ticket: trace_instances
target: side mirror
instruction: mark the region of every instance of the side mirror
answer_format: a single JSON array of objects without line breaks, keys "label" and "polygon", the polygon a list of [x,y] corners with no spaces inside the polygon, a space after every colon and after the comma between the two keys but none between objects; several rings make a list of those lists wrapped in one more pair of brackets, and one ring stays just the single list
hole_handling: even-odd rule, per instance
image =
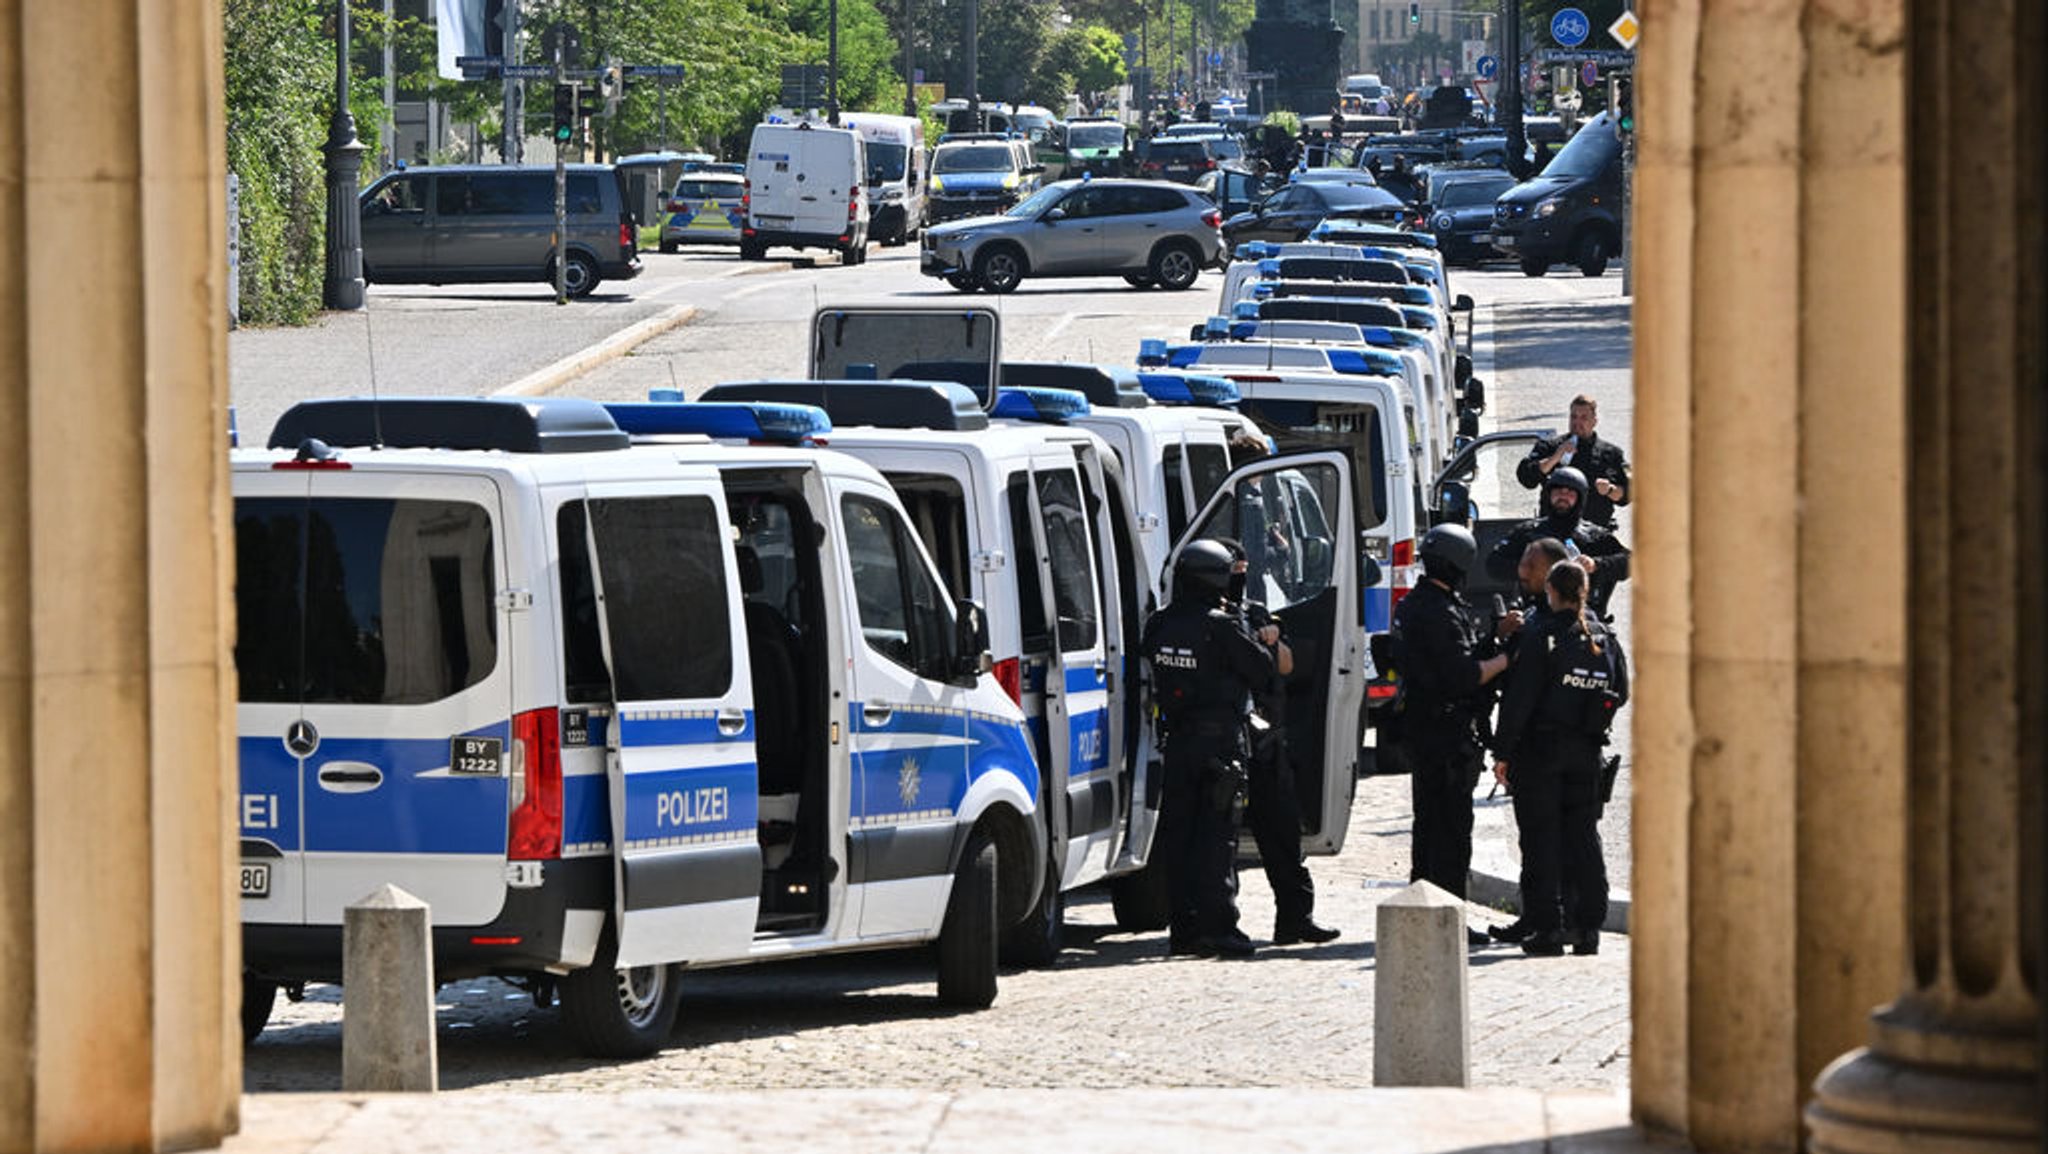
[{"label": "side mirror", "polygon": [[1054,207],[1045,213],[1041,220],[1048,224],[1056,224],[1067,218],[1066,209],[1059,207]]},{"label": "side mirror", "polygon": [[952,660],[952,683],[964,686],[972,686],[980,676],[994,667],[989,649],[989,639],[984,611],[978,603],[970,599],[960,599],[956,604],[956,616]]},{"label": "side mirror", "polygon": [[1453,311],[1471,311],[1476,307],[1473,298],[1467,294],[1458,294],[1454,300],[1453,305]]},{"label": "side mirror", "polygon": [[[1384,572],[1380,563],[1370,555],[1360,554],[1360,581],[1362,586],[1369,587],[1378,585],[1384,577]],[[1373,640],[1377,640],[1381,635],[1375,635]]]},{"label": "side mirror", "polygon": [[1460,353],[1454,359],[1454,380],[1459,388],[1463,389],[1472,378],[1472,359],[1468,354]]},{"label": "side mirror", "polygon": [[1482,379],[1472,377],[1463,385],[1462,407],[1483,414],[1486,410],[1486,386]]},{"label": "side mirror", "polygon": [[1461,410],[1458,417],[1457,426],[1458,433],[1461,438],[1474,439],[1479,435],[1479,411],[1468,407]]},{"label": "side mirror", "polygon": [[1471,519],[1471,499],[1469,486],[1462,482],[1446,481],[1439,488],[1439,507],[1434,523],[1469,524]]}]

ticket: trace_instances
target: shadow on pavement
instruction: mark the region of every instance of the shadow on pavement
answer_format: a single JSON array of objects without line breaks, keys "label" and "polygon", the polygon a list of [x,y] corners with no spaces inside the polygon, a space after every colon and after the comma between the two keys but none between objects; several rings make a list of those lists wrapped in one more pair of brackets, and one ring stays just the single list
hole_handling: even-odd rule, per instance
[{"label": "shadow on pavement", "polygon": [[1560,305],[1531,305],[1501,306],[1495,312],[1496,376],[1505,376],[1511,372],[1544,369],[1589,371],[1627,369],[1632,362],[1631,305],[1625,301],[1589,302]]}]

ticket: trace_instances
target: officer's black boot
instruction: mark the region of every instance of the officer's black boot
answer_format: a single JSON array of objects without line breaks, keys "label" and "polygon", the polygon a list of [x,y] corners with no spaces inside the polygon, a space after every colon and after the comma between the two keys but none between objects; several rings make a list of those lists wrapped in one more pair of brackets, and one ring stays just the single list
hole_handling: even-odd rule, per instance
[{"label": "officer's black boot", "polygon": [[1600,939],[1600,932],[1597,928],[1576,931],[1572,945],[1572,951],[1574,955],[1585,956],[1596,955],[1599,949]]},{"label": "officer's black boot", "polygon": [[1274,946],[1285,946],[1303,943],[1320,944],[1335,940],[1342,932],[1336,928],[1321,926],[1308,917],[1276,922],[1273,938]]},{"label": "officer's black boot", "polygon": [[1551,957],[1562,956],[1565,952],[1567,945],[1575,940],[1575,936],[1560,929],[1550,929],[1533,933],[1521,943],[1521,948],[1526,955],[1538,957]]},{"label": "officer's black boot", "polygon": [[1519,918],[1506,925],[1490,927],[1488,932],[1493,941],[1508,944],[1519,944],[1533,935],[1536,931],[1524,920]]}]

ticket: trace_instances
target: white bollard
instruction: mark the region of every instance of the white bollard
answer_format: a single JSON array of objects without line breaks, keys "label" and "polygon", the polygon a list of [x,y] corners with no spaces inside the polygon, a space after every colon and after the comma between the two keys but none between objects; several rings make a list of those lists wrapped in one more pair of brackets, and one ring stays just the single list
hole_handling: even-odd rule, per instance
[{"label": "white bollard", "polygon": [[1467,1087],[1470,1075],[1470,1030],[1465,905],[1459,898],[1428,882],[1417,881],[1382,903],[1377,910],[1375,956],[1374,1085]]},{"label": "white bollard", "polygon": [[432,1092],[437,1089],[436,1023],[430,911],[426,902],[388,883],[344,910],[344,955],[343,1090]]}]

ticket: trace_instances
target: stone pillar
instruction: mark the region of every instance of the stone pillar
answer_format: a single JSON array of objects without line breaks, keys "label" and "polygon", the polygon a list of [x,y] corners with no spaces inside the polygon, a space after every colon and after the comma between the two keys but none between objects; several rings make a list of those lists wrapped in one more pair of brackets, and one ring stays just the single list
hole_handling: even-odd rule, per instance
[{"label": "stone pillar", "polygon": [[221,11],[217,0],[0,0],[0,321],[0,661],[0,969],[10,985],[0,1007],[0,1151],[145,1151],[216,1144],[236,1123],[241,1072],[236,1019],[239,961],[234,865],[230,545],[225,477],[224,180]]},{"label": "stone pillar", "polygon": [[1904,284],[1902,0],[1660,0],[1635,6],[1645,25],[1635,89],[1640,133],[1635,192],[1637,554],[1632,1097],[1638,1123],[1710,1151],[1797,1148],[1803,1090],[1824,1062],[1860,1029],[1858,1002],[1889,992],[1882,965],[1902,930],[1904,494],[1896,463],[1903,427]]},{"label": "stone pillar", "polygon": [[2041,1139],[2040,917],[2042,884],[2043,672],[2044,454],[2043,204],[2043,13],[2027,0],[1914,0],[1908,72],[1913,77],[1910,408],[1915,417],[1904,457],[1913,515],[1906,545],[1910,559],[1909,880],[1904,990],[1872,1017],[1868,1048],[1845,1055],[1822,1075],[1808,1117],[1816,1151],[2035,1150]]}]

